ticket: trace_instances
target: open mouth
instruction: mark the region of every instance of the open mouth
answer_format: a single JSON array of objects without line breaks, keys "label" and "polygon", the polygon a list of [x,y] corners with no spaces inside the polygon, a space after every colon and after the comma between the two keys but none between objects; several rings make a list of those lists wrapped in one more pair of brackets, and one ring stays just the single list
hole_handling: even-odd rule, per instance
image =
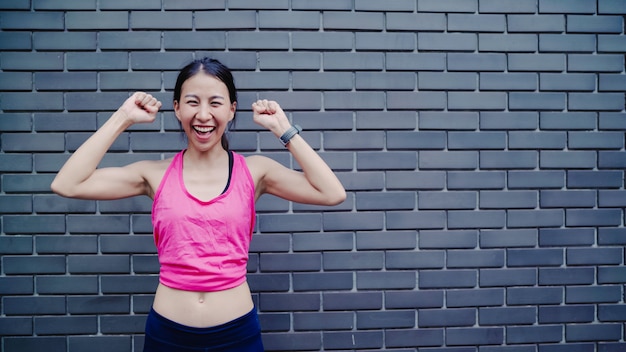
[{"label": "open mouth", "polygon": [[208,134],[214,131],[215,129],[215,127],[200,126],[193,126],[194,131],[199,134],[204,135]]}]

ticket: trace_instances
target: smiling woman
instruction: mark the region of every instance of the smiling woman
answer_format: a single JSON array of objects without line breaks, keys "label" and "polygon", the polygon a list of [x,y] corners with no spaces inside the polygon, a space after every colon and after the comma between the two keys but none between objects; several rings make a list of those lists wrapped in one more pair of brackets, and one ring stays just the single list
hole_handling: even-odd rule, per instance
[{"label": "smiling woman", "polygon": [[262,194],[267,193],[292,201],[320,205],[336,205],[346,198],[345,190],[333,172],[299,134],[300,129],[292,126],[278,103],[273,101],[259,100],[252,104],[253,120],[280,139],[302,168],[302,172],[289,169],[266,156],[254,155],[246,157],[230,150],[225,133],[235,117],[237,106],[237,95],[231,71],[216,59],[205,58],[191,62],[181,70],[176,83],[173,100],[175,115],[187,137],[188,146],[170,159],[155,161],[147,160],[120,167],[96,168],[116,138],[131,125],[153,121],[162,103],[149,94],[138,92],[129,97],[109,120],[72,155],[58,173],[51,186],[54,192],[64,196],[87,199],[117,199],[145,194],[153,199],[152,220],[160,265],[160,278],[152,308],[147,318],[144,351],[263,351],[259,322],[246,279],[248,252],[255,222],[255,202]]}]

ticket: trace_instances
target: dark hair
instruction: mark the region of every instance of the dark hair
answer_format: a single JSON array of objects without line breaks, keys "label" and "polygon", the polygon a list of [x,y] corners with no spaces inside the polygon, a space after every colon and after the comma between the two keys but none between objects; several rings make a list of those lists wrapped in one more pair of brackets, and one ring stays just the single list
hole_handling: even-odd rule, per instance
[{"label": "dark hair", "polygon": [[[219,61],[215,59],[207,57],[202,57],[204,58],[194,60],[181,69],[174,88],[173,100],[178,102],[180,101],[182,86],[185,81],[199,73],[203,73],[214,77],[223,82],[226,86],[229,92],[229,97],[231,104],[237,102],[237,91],[234,83],[234,79],[230,69]],[[229,150],[229,143],[225,133],[220,141],[225,150]]]}]

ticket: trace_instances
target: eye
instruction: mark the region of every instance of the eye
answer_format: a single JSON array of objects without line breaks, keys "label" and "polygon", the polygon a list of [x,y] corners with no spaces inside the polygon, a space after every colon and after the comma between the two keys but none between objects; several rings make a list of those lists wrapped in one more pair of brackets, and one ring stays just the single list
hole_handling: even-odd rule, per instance
[{"label": "eye", "polygon": [[215,101],[211,102],[211,105],[217,107],[217,106],[221,106],[223,104],[219,101]]},{"label": "eye", "polygon": [[191,99],[189,100],[188,100],[185,102],[189,105],[196,105],[199,103],[195,100]]}]

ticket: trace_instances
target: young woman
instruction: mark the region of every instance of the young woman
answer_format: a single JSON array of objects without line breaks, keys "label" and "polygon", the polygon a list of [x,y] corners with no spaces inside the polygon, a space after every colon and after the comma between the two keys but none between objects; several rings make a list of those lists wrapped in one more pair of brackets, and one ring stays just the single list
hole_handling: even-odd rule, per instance
[{"label": "young woman", "polygon": [[229,150],[225,132],[235,117],[237,106],[237,95],[231,71],[217,60],[205,58],[192,62],[180,71],[175,87],[173,100],[175,115],[187,136],[187,148],[166,160],[146,160],[119,167],[96,168],[118,135],[134,124],[153,122],[162,103],[149,94],[141,92],[134,93],[65,163],[50,186],[54,192],[65,197],[102,200],[145,195],[153,199],[152,216],[155,240],[161,265],[159,282],[151,311],[147,319],[144,351],[263,351],[258,320],[246,279],[246,266],[255,217],[254,203],[262,194],[267,193],[295,202],[323,205],[335,205],[345,200],[345,190],[333,172],[319,156],[299,135],[299,128],[292,126],[278,103],[261,99],[252,104],[254,121],[280,138],[302,168],[302,172],[289,169],[269,158],[259,155],[245,157]]}]

